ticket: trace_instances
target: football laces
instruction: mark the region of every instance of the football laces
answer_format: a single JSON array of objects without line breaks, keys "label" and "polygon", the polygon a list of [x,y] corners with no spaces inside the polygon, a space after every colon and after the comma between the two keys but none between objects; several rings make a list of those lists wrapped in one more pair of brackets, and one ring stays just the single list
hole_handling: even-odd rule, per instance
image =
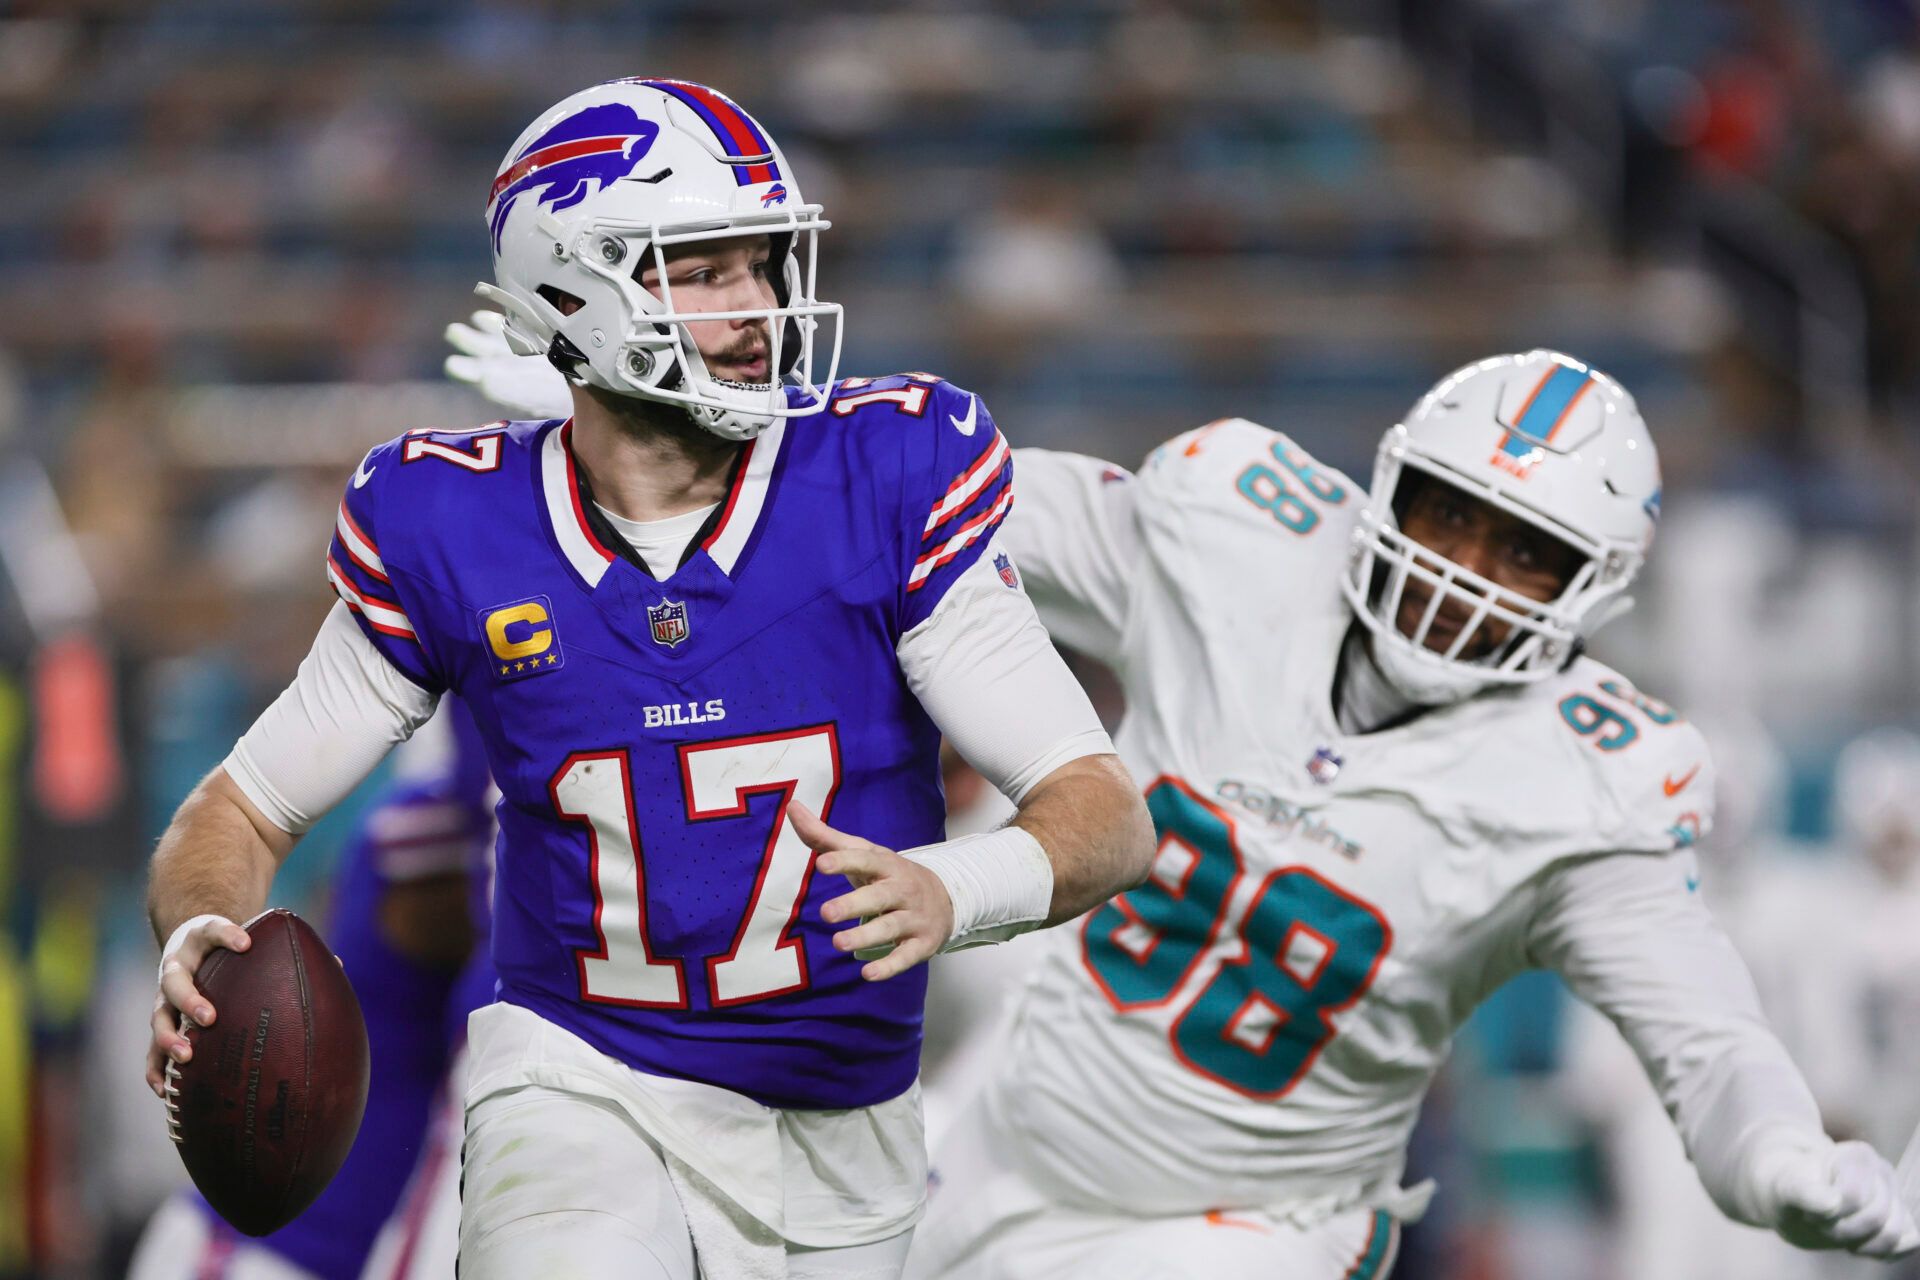
[{"label": "football laces", "polygon": [[[164,1093],[163,1102],[168,1112],[167,1123],[169,1139],[176,1145],[182,1144],[183,1138],[180,1119],[181,1113],[179,1102],[179,1062],[169,1055],[163,1075]],[[189,1028],[195,1024],[184,1012],[180,1014],[178,1030],[184,1036]]]}]

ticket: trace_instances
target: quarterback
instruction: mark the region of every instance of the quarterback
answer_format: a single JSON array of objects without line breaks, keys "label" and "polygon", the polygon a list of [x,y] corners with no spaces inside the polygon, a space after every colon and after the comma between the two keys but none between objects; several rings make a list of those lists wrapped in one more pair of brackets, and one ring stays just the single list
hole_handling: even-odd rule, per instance
[{"label": "quarterback", "polygon": [[[163,951],[146,1076],[163,1096],[190,1049],[181,1023],[217,1017],[192,976],[213,947],[239,948],[295,838],[453,692],[474,716],[500,796],[491,946],[499,997],[470,1020],[460,1262],[464,1276],[897,1276],[927,1183],[916,1078],[926,957],[1073,918],[1143,878],[1153,850],[1146,808],[996,545],[1013,498],[1010,450],[977,398],[927,374],[836,381],[838,308],[814,296],[817,239],[827,225],[762,127],[723,94],[679,80],[619,80],[573,94],[536,119],[506,153],[484,204],[506,341],[566,375],[570,416],[452,431],[418,428],[368,452],[345,490],[325,568],[339,600],[295,681],[184,804],[153,857],[149,908]],[[938,751],[944,734],[1019,807],[1006,828],[944,842]],[[815,381],[816,336],[834,324],[833,358]]]},{"label": "quarterback", "polygon": [[[909,1257],[909,1276],[1375,1280],[1391,1271],[1400,1225],[1422,1213],[1433,1188],[1400,1186],[1407,1135],[1456,1029],[1489,993],[1525,968],[1550,967],[1623,1030],[1675,1122],[1703,1185],[1724,1213],[1804,1246],[1891,1257],[1920,1245],[1886,1163],[1866,1144],[1830,1142],[1806,1084],[1762,1018],[1746,968],[1702,904],[1693,847],[1711,821],[1712,774],[1704,739],[1677,713],[1583,653],[1588,636],[1621,611],[1653,539],[1662,493],[1654,447],[1631,396],[1605,375],[1553,351],[1481,360],[1438,383],[1381,442],[1371,492],[1317,463],[1288,437],[1241,419],[1213,423],[1161,446],[1137,476],[1093,458],[1018,449],[1024,503],[999,538],[1054,636],[1112,665],[1129,699],[1117,743],[1146,792],[1160,844],[1149,881],[1030,945],[1044,950],[989,1082],[934,1155],[932,1204]],[[456,326],[449,372],[504,402],[538,402],[556,387],[482,331]]]}]

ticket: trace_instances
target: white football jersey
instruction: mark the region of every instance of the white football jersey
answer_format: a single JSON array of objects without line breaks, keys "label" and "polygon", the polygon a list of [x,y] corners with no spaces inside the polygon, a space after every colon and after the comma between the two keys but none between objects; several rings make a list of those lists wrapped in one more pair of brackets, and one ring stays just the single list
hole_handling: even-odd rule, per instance
[{"label": "white football jersey", "polygon": [[[1312,1216],[1361,1202],[1416,1207],[1396,1192],[1418,1107],[1460,1024],[1491,991],[1522,970],[1549,964],[1623,1023],[1673,1106],[1689,1107],[1702,1043],[1763,1037],[1744,976],[1717,930],[1680,929],[1682,951],[1621,968],[1582,941],[1597,927],[1583,913],[1624,862],[1634,895],[1671,895],[1677,912],[1700,914],[1691,846],[1710,821],[1712,770],[1699,732],[1604,665],[1585,658],[1537,684],[1497,689],[1368,734],[1343,734],[1335,717],[1337,659],[1354,620],[1340,586],[1363,489],[1271,429],[1229,419],[1172,440],[1137,475],[1078,456],[1024,450],[1017,460],[1023,501],[1002,535],[1051,631],[1114,667],[1130,700],[1116,746],[1147,793],[1161,843],[1149,882],[1052,933],[987,1103],[1020,1145],[1019,1160],[1065,1202],[1158,1216],[1257,1206]],[[1668,986],[1672,964],[1735,988],[1719,1007]],[[1662,932],[1636,899],[1626,900],[1625,954],[1649,953],[1634,931]]]}]

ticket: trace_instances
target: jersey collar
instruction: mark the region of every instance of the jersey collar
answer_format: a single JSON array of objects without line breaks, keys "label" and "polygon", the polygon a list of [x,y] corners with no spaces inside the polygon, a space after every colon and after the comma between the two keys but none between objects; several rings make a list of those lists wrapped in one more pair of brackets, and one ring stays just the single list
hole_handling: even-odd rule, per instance
[{"label": "jersey collar", "polygon": [[[583,469],[577,466],[571,447],[571,417],[547,432],[540,450],[540,480],[547,513],[563,558],[590,591],[597,587],[615,559],[625,559],[644,575],[652,577],[643,560],[597,511]],[[727,496],[690,542],[682,564],[704,549],[723,574],[731,580],[766,512],[775,467],[782,450],[787,422],[782,418],[745,446],[736,462]]]}]

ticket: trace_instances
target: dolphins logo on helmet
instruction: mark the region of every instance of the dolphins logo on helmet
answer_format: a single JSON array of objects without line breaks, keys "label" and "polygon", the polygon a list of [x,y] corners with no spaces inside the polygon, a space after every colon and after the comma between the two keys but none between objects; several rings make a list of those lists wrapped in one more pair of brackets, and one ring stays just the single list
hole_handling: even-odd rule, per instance
[{"label": "dolphins logo on helmet", "polygon": [[540,203],[560,212],[629,175],[652,146],[661,128],[655,122],[643,119],[630,107],[617,102],[588,107],[568,117],[534,139],[496,179],[489,196],[489,222],[496,252],[508,213],[519,196],[538,189]]}]

